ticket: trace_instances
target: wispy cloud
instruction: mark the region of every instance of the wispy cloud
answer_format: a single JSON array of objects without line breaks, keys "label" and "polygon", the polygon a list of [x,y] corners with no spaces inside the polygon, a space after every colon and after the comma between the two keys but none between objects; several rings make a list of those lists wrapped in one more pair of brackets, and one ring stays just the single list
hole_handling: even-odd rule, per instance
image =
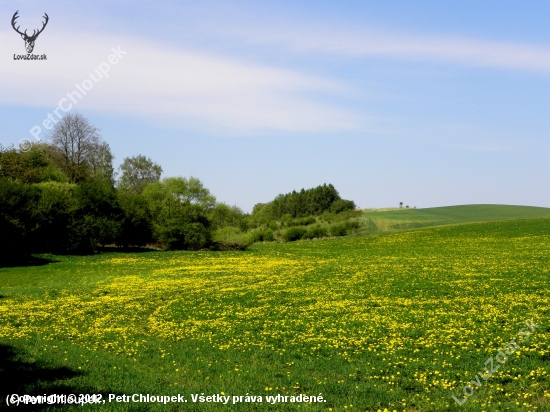
[{"label": "wispy cloud", "polygon": [[[326,132],[357,129],[361,125],[362,117],[350,110],[327,102],[330,96],[345,94],[345,86],[341,83],[292,70],[251,63],[244,60],[200,52],[183,47],[172,48],[140,38],[109,36],[86,33],[73,33],[69,36],[53,29],[38,40],[35,53],[46,53],[49,61],[8,61],[0,65],[0,86],[4,92],[0,96],[1,103],[55,108],[59,100],[84,80],[101,62],[106,60],[111,48],[118,46],[127,53],[123,60],[111,69],[110,78],[102,80],[78,105],[78,110],[87,109],[161,118],[169,118],[171,122],[200,124],[211,129],[222,129],[227,134],[250,134],[274,131]],[[24,53],[22,40],[11,31],[0,31],[0,42],[3,52]]]},{"label": "wispy cloud", "polygon": [[354,56],[381,56],[390,58],[417,61],[426,60],[455,63],[461,65],[543,71],[550,71],[550,48],[528,44],[492,41],[452,36],[422,36],[403,33],[399,34],[347,28],[327,27],[283,27],[272,26],[271,28],[261,27],[251,27],[227,29],[232,35],[244,39],[250,43],[280,45],[299,52],[316,52]]}]

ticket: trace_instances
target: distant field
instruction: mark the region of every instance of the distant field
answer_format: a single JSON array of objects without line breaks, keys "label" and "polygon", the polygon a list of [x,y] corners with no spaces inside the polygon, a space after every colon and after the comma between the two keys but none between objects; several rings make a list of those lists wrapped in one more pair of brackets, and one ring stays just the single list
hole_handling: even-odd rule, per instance
[{"label": "distant field", "polygon": [[389,210],[364,211],[363,216],[370,219],[364,232],[371,234],[375,233],[394,232],[422,228],[448,225],[490,221],[535,218],[550,217],[550,208],[506,205],[466,205],[417,209],[406,208]]},{"label": "distant field", "polygon": [[[503,221],[452,226],[385,235],[287,243],[257,244],[248,252],[180,252],[108,253],[92,256],[46,256],[53,264],[0,269],[0,366],[4,393],[82,393],[121,394],[182,395],[189,401],[183,404],[108,403],[99,407],[66,407],[62,410],[155,411],[284,411],[288,410],[315,411],[550,411],[550,285],[550,218]],[[262,403],[213,404],[192,402],[192,395],[262,396]],[[267,396],[320,395],[326,403],[267,404]],[[496,355],[514,338],[519,348],[499,364]],[[531,319],[537,324],[528,340],[522,341],[521,331]],[[491,376],[480,376],[487,367],[499,369]],[[398,212],[410,217],[425,212],[418,210]],[[451,397],[463,402],[465,392],[471,395],[461,407]],[[478,219],[491,215],[480,208]],[[5,409],[5,394],[0,399],[0,409]],[[432,221],[438,214],[438,208],[430,211]],[[461,220],[460,207],[453,216]]]}]

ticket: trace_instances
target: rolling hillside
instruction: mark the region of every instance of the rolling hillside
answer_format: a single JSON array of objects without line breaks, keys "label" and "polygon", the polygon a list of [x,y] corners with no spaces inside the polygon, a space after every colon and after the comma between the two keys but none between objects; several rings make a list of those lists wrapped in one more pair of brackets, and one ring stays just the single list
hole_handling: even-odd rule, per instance
[{"label": "rolling hillside", "polygon": [[526,206],[481,204],[475,205],[465,205],[418,209],[379,209],[365,210],[363,216],[368,219],[365,232],[371,234],[409,230],[430,227],[480,222],[505,220],[550,217],[550,208]]},{"label": "rolling hillside", "polygon": [[[103,397],[104,405],[19,405],[25,410],[48,412],[114,411],[272,412],[287,411],[314,412],[342,411],[505,412],[550,411],[549,313],[550,217],[455,225],[377,236],[351,236],[315,241],[257,243],[245,252],[184,251],[128,253],[121,250],[85,256],[42,256],[43,262],[31,267],[0,268],[0,371],[6,378],[2,388],[5,394],[95,394]],[[168,402],[120,401],[120,394],[144,394],[175,399]],[[227,402],[198,400],[198,396],[227,396]],[[8,410],[8,398],[0,395],[0,410]]]}]

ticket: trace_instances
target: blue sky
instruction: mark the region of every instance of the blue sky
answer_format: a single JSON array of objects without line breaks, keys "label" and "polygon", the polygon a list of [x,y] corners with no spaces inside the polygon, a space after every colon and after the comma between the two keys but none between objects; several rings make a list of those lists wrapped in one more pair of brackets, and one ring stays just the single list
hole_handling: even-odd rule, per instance
[{"label": "blue sky", "polygon": [[[550,2],[465,1],[457,2],[423,1],[315,1],[239,2],[223,1],[139,2],[0,1],[0,120],[0,144],[7,146],[31,137],[28,130],[41,123],[66,95],[76,89],[117,48],[127,53],[73,108],[101,129],[102,137],[111,145],[117,166],[125,157],[143,153],[162,165],[166,176],[196,176],[222,201],[250,210],[255,203],[269,201],[276,194],[333,182],[343,197],[355,200],[360,207],[391,207],[403,202],[411,206],[424,207],[474,203],[520,204],[550,207],[550,97]],[[39,28],[44,11],[51,17],[47,27],[37,40],[34,53],[48,55],[48,61],[15,61],[12,55],[25,53],[23,40],[10,27],[11,16],[18,9],[21,28]]]}]

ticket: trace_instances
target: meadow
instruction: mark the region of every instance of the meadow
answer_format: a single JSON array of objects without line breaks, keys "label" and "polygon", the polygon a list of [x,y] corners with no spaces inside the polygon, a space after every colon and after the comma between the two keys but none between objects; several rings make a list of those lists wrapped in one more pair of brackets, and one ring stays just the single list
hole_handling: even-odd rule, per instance
[{"label": "meadow", "polygon": [[[130,394],[183,395],[187,404],[110,403],[86,407],[64,406],[61,410],[104,410],[123,411],[174,410],[423,411],[550,411],[550,289],[549,285],[550,218],[526,219],[464,224],[381,235],[283,243],[255,244],[245,252],[184,252],[104,253],[88,256],[40,256],[33,266],[0,268],[0,350],[2,375],[10,377],[2,392],[24,394],[73,393]],[[478,378],[479,385],[470,383],[512,338],[518,340],[527,320],[538,325],[491,377]],[[191,394],[261,395],[263,402],[219,404],[192,402]],[[268,404],[266,395],[322,395],[326,402]],[[465,399],[464,386],[469,384],[473,393]],[[0,407],[6,408],[4,395]]]},{"label": "meadow", "polygon": [[515,205],[481,204],[449,206],[417,209],[413,208],[367,209],[363,211],[363,219],[368,221],[361,232],[367,234],[394,233],[409,230],[415,230],[423,228],[472,223],[501,220],[550,217],[550,208]]}]

